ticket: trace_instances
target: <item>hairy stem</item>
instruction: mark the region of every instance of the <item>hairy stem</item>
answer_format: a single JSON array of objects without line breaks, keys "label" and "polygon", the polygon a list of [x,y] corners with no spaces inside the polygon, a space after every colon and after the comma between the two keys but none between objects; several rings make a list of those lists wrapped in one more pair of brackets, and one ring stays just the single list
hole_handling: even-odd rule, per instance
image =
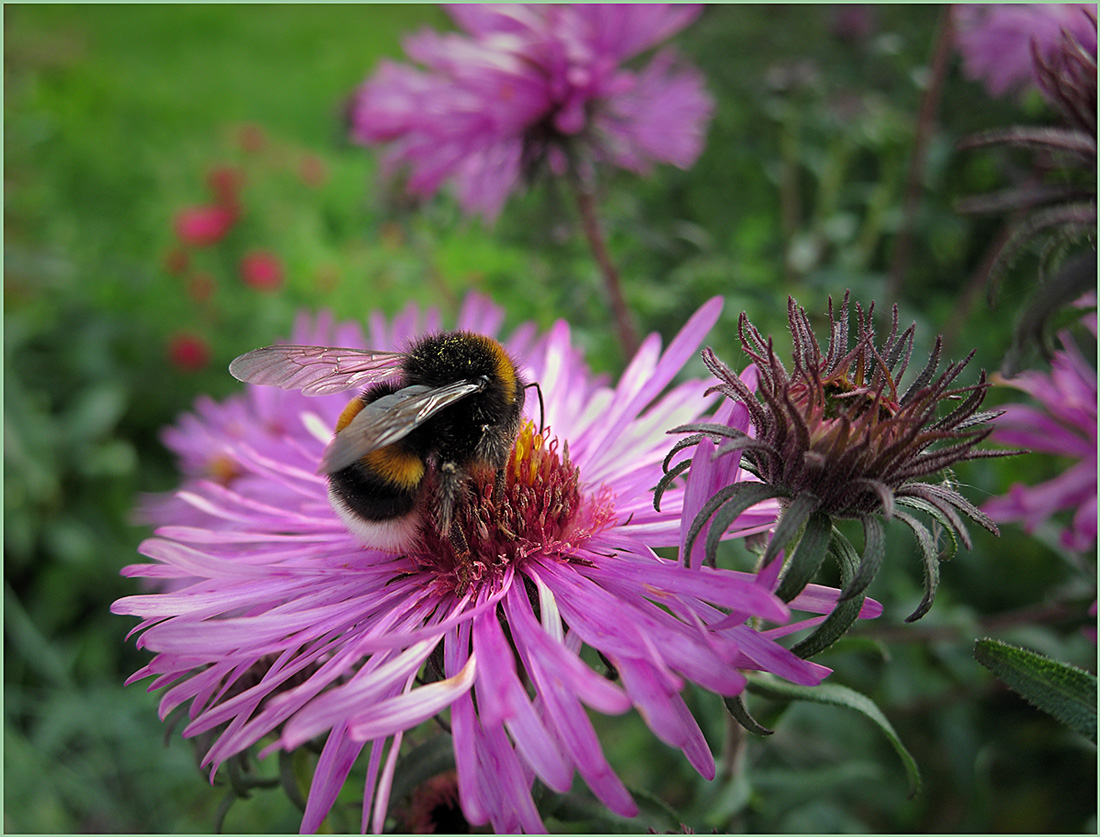
[{"label": "hairy stem", "polygon": [[726,727],[718,769],[717,779],[727,785],[732,785],[743,771],[745,763],[747,738],[745,734],[745,730],[732,716],[726,713]]},{"label": "hairy stem", "polygon": [[582,186],[574,186],[585,235],[603,277],[619,339],[625,355],[628,359],[633,356],[639,345],[636,328],[622,292],[618,272],[608,253],[596,213],[594,195]]}]

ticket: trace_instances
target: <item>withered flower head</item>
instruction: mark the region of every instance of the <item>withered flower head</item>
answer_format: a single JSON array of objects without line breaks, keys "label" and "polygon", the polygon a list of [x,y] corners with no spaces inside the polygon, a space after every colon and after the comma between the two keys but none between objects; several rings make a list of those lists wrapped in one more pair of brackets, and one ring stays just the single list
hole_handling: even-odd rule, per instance
[{"label": "withered flower head", "polygon": [[[1086,44],[1076,32],[1063,28],[1056,49],[1046,56],[1034,40],[1031,44],[1031,50],[1036,79],[1045,95],[1060,109],[1070,127],[1095,140],[1097,135],[1097,61],[1094,35]],[[1091,28],[1095,31],[1098,22],[1095,10],[1082,9],[1081,14],[1091,22]]]},{"label": "withered flower head", "polygon": [[[789,299],[788,318],[794,345],[793,368],[789,374],[767,341],[742,312],[738,336],[758,370],[760,402],[711,350],[703,350],[704,363],[723,382],[714,388],[747,405],[756,434],[756,442],[745,450],[746,467],[790,498],[809,493],[816,497],[818,510],[837,517],[858,518],[878,512],[894,513],[895,497],[913,496],[965,510],[969,504],[955,492],[930,491],[921,479],[960,461],[984,455],[973,447],[993,431],[981,425],[993,414],[977,412],[988,386],[983,371],[977,384],[955,388],[951,386],[970,360],[969,356],[935,377],[941,342],[939,338],[923,371],[901,392],[898,386],[912,353],[914,325],[898,335],[898,313],[895,305],[890,334],[881,346],[874,345],[873,304],[865,313],[857,303],[856,344],[849,350],[847,294],[837,317],[830,304],[830,338],[827,352],[822,355],[805,311]],[[937,419],[937,407],[949,401],[959,401],[947,415]],[[979,514],[975,519],[992,529],[992,525]]]},{"label": "withered flower head", "polygon": [[[1096,286],[1095,234],[1097,222],[1097,98],[1096,11],[1079,9],[1083,26],[1063,28],[1056,44],[1046,51],[1033,39],[1031,53],[1034,75],[1043,93],[1059,112],[1063,124],[1055,126],[1013,126],[969,136],[959,143],[959,149],[1005,146],[1027,150],[1034,156],[1023,180],[996,192],[960,200],[959,211],[970,214],[1002,214],[1009,217],[1004,228],[983,261],[991,302],[1001,276],[1023,250],[1033,246],[1039,251],[1043,291],[1032,295],[1024,307],[1002,372],[1009,378],[1017,372],[1017,358],[1026,343],[1046,344],[1047,324],[1056,313]],[[1084,243],[1079,252],[1071,253],[1070,247]]]},{"label": "withered flower head", "polygon": [[[870,582],[884,555],[882,518],[898,517],[914,531],[925,558],[926,596],[911,619],[919,618],[930,607],[938,579],[939,552],[932,531],[909,512],[916,510],[928,515],[951,536],[970,546],[964,515],[997,535],[996,525],[938,474],[958,462],[1012,452],[975,449],[993,430],[986,422],[1000,413],[979,411],[989,384],[983,371],[974,385],[955,385],[973,353],[937,374],[942,339],[937,338],[927,363],[904,389],[900,386],[913,350],[914,325],[899,333],[897,306],[893,308],[890,332],[881,344],[876,344],[872,304],[865,312],[857,303],[850,339],[847,292],[837,311],[829,304],[829,346],[823,355],[805,311],[789,298],[788,319],[793,342],[793,365],[789,372],[776,355],[772,344],[741,314],[738,337],[757,369],[757,395],[708,348],[703,353],[704,362],[721,383],[711,388],[745,405],[751,419],[752,434],[724,424],[696,424],[678,429],[699,432],[679,444],[680,449],[707,437],[721,442],[716,456],[740,451],[743,465],[764,483],[722,487],[698,515],[691,531],[697,536],[713,514],[715,530],[736,508],[777,496],[785,509],[763,558],[765,567],[785,548],[787,557],[780,598],[797,594],[815,573],[829,550],[847,568],[843,600],[856,598]],[[831,525],[836,517],[861,520],[866,544],[856,567],[854,550]],[[719,534],[713,531],[708,539],[708,559]],[[684,470],[672,468],[669,477]]]}]

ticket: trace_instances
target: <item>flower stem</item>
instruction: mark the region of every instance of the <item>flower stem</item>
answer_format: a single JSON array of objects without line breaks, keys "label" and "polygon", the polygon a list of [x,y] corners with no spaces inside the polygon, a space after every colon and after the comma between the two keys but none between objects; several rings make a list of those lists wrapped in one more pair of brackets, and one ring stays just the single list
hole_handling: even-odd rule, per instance
[{"label": "flower stem", "polygon": [[602,273],[620,343],[627,359],[631,358],[637,350],[639,344],[636,327],[622,292],[618,272],[608,253],[596,213],[594,195],[582,186],[575,184],[574,186],[585,235],[594,257]]},{"label": "flower stem", "polygon": [[935,117],[942,95],[954,38],[951,6],[944,6],[938,26],[930,66],[930,77],[921,102],[916,128],[903,206],[903,217],[891,259],[887,287],[887,299],[897,299],[902,292],[912,246],[917,212],[920,207],[928,146],[935,126]]},{"label": "flower stem", "polygon": [[720,763],[721,767],[721,775],[727,782],[732,783],[741,772],[743,768],[746,738],[744,728],[730,715],[726,713],[726,731],[723,743]]}]

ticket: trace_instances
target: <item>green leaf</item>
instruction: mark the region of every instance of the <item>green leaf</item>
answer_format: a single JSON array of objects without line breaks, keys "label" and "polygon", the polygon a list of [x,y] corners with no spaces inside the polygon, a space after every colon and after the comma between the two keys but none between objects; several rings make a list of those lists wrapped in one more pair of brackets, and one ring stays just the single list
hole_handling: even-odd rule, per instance
[{"label": "green leaf", "polygon": [[885,533],[881,522],[876,516],[866,515],[862,518],[864,534],[864,551],[854,578],[844,584],[840,598],[840,602],[848,601],[865,590],[880,569],[885,553]]},{"label": "green leaf", "polygon": [[290,752],[283,750],[279,750],[279,775],[281,788],[290,800],[300,811],[305,812],[307,801],[302,792],[302,785],[300,779],[301,768],[307,760],[304,747]]},{"label": "green leaf", "polygon": [[925,583],[925,594],[918,606],[904,621],[910,623],[922,618],[931,607],[934,600],[939,581],[939,558],[934,539],[926,527],[919,521],[904,512],[896,511],[895,516],[909,527],[913,532],[921,549]]},{"label": "green leaf", "polygon": [[[862,592],[853,598],[839,602],[828,616],[811,634],[791,648],[792,652],[804,659],[808,659],[829,647],[845,634],[857,618],[866,597]],[[855,576],[859,561],[859,557],[854,548],[843,534],[834,527],[831,536],[828,551],[837,560],[841,574],[841,588],[846,588]]]},{"label": "green leaf", "polygon": [[811,516],[820,506],[821,502],[817,497],[809,493],[803,493],[798,495],[782,513],[760,564],[765,567],[769,565],[781,549],[785,548],[797,537],[799,532],[805,527]]},{"label": "green leaf", "polygon": [[723,702],[733,718],[748,731],[760,736],[772,735],[775,731],[764,726],[755,720],[748,711],[742,695],[724,697]]},{"label": "green leaf", "polygon": [[[574,790],[563,794],[552,793],[546,795],[539,807],[540,814],[545,818],[553,818],[570,826],[569,831],[606,834],[636,833],[638,826],[636,822],[619,816],[610,811],[607,806],[583,791]],[[572,828],[580,824],[580,829]]]},{"label": "green leaf", "polygon": [[394,777],[390,798],[396,802],[411,794],[420,785],[438,775],[454,769],[453,741],[450,735],[440,731],[412,750],[400,759]]},{"label": "green leaf", "polygon": [[950,539],[950,549],[939,551],[939,561],[950,560],[958,550],[958,539],[955,529],[950,520],[940,509],[923,499],[912,496],[906,496],[897,498],[897,503],[924,512],[934,519],[939,526],[933,530],[937,533],[935,540],[939,542],[938,532],[946,533]]},{"label": "green leaf", "polygon": [[1090,673],[1032,651],[996,640],[987,638],[976,640],[974,654],[977,661],[994,673],[1003,682],[1033,705],[1056,718],[1093,742],[1097,743],[1097,678]]},{"label": "green leaf", "polygon": [[639,812],[647,820],[656,823],[662,818],[666,819],[669,826],[673,828],[684,823],[685,817],[671,805],[656,794],[644,788],[631,784],[626,787],[636,801],[641,803],[639,807]]},{"label": "green leaf", "polygon": [[6,642],[10,642],[13,653],[9,659],[17,659],[49,684],[64,690],[77,690],[72,677],[72,662],[67,659],[60,642],[52,642],[42,632],[23,606],[12,588],[5,583],[4,592],[4,621]]},{"label": "green leaf", "polygon": [[653,505],[655,510],[660,511],[660,502],[666,490],[670,487],[677,477],[689,468],[691,464],[691,459],[687,459],[678,463],[670,469],[667,468],[665,473],[654,489]]},{"label": "green leaf", "polygon": [[747,686],[748,691],[770,699],[790,701],[799,700],[844,707],[860,712],[874,722],[886,736],[904,764],[909,780],[909,798],[913,798],[920,792],[921,784],[920,772],[915,760],[905,747],[887,718],[870,698],[850,688],[837,684],[824,684],[816,686],[800,686],[769,676],[751,676]]},{"label": "green leaf", "polygon": [[[696,538],[713,513],[714,517],[707,535],[705,551],[707,561],[713,564],[720,539],[736,518],[753,505],[779,495],[773,487],[763,483],[745,482],[737,482],[723,488],[703,506],[692,523],[687,539],[686,554],[690,556]],[[715,515],[715,508],[721,507]]]},{"label": "green leaf", "polygon": [[814,512],[810,517],[801,538],[790,557],[789,565],[775,594],[784,602],[789,602],[798,595],[811,580],[824,561],[832,529],[831,518],[822,512]]}]

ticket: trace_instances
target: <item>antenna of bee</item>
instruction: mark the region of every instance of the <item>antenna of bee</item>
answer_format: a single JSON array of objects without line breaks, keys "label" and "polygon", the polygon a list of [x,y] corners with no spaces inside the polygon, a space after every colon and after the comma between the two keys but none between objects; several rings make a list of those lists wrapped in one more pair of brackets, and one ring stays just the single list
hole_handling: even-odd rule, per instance
[{"label": "antenna of bee", "polygon": [[536,389],[538,396],[540,408],[540,416],[539,433],[541,434],[544,430],[544,403],[541,388],[537,381],[524,385],[524,389],[533,387]]}]

